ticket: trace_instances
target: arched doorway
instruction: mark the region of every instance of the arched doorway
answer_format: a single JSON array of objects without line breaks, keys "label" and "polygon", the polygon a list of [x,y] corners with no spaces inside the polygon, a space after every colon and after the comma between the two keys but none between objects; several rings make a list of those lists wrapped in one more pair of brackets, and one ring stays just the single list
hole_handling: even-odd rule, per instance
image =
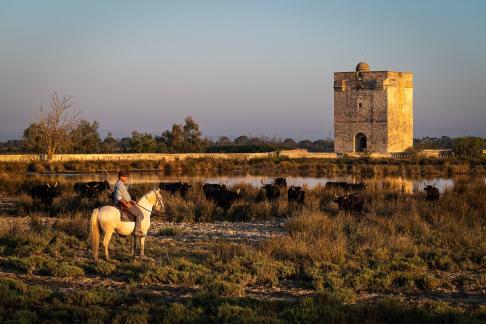
[{"label": "arched doorway", "polygon": [[365,152],[367,148],[367,140],[366,136],[362,133],[357,133],[355,136],[355,152]]}]

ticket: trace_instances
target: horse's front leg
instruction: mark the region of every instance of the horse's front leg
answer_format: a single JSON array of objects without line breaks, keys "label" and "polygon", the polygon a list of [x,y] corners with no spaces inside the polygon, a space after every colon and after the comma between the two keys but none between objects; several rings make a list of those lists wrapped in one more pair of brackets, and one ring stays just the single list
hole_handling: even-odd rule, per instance
[{"label": "horse's front leg", "polygon": [[113,230],[106,231],[103,239],[103,244],[105,252],[105,257],[107,261],[111,261],[109,254],[109,245],[113,232]]},{"label": "horse's front leg", "polygon": [[145,237],[140,237],[140,254],[141,258],[145,258],[144,251],[145,238],[147,237],[143,236]]}]

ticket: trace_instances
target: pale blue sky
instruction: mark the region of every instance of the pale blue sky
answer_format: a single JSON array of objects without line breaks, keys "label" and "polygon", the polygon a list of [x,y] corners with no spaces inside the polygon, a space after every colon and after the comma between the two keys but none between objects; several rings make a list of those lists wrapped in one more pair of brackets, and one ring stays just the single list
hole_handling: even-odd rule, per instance
[{"label": "pale blue sky", "polygon": [[98,121],[104,133],[109,130],[120,136],[135,130],[158,133],[187,116],[193,116],[207,136],[243,134],[316,139],[332,135],[333,97],[333,71],[352,71],[363,55],[373,69],[415,72],[415,136],[466,135],[486,135],[486,1],[263,1],[44,1],[0,0],[0,138],[15,137],[33,120],[41,102],[47,102],[49,93],[55,91],[71,95],[84,118]]}]

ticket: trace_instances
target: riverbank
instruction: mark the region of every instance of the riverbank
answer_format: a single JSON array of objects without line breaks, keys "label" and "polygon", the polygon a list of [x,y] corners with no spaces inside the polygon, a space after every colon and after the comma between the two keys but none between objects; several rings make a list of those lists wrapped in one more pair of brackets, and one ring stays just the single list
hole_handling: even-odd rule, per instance
[{"label": "riverbank", "polygon": [[338,158],[300,158],[284,156],[273,156],[266,153],[257,153],[267,155],[265,157],[246,159],[195,158],[148,160],[94,160],[72,161],[56,161],[48,163],[47,161],[0,161],[0,171],[4,172],[19,173],[33,172],[40,173],[103,173],[103,169],[113,172],[123,169],[133,171],[160,171],[167,175],[174,174],[194,174],[200,172],[214,174],[234,172],[254,174],[267,173],[314,173],[322,175],[355,174],[360,176],[393,175],[401,176],[420,175],[445,175],[470,174],[486,174],[486,158],[463,159],[453,158],[428,158],[416,157],[403,159],[387,158],[372,158],[368,156],[354,157],[346,156]]}]

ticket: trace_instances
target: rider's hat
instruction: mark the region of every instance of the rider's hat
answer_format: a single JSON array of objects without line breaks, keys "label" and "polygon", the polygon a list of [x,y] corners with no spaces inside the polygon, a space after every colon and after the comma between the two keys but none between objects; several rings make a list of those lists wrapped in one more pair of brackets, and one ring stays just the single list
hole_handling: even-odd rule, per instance
[{"label": "rider's hat", "polygon": [[118,175],[120,177],[128,177],[129,173],[126,171],[122,171],[124,170],[120,171],[119,170]]}]

